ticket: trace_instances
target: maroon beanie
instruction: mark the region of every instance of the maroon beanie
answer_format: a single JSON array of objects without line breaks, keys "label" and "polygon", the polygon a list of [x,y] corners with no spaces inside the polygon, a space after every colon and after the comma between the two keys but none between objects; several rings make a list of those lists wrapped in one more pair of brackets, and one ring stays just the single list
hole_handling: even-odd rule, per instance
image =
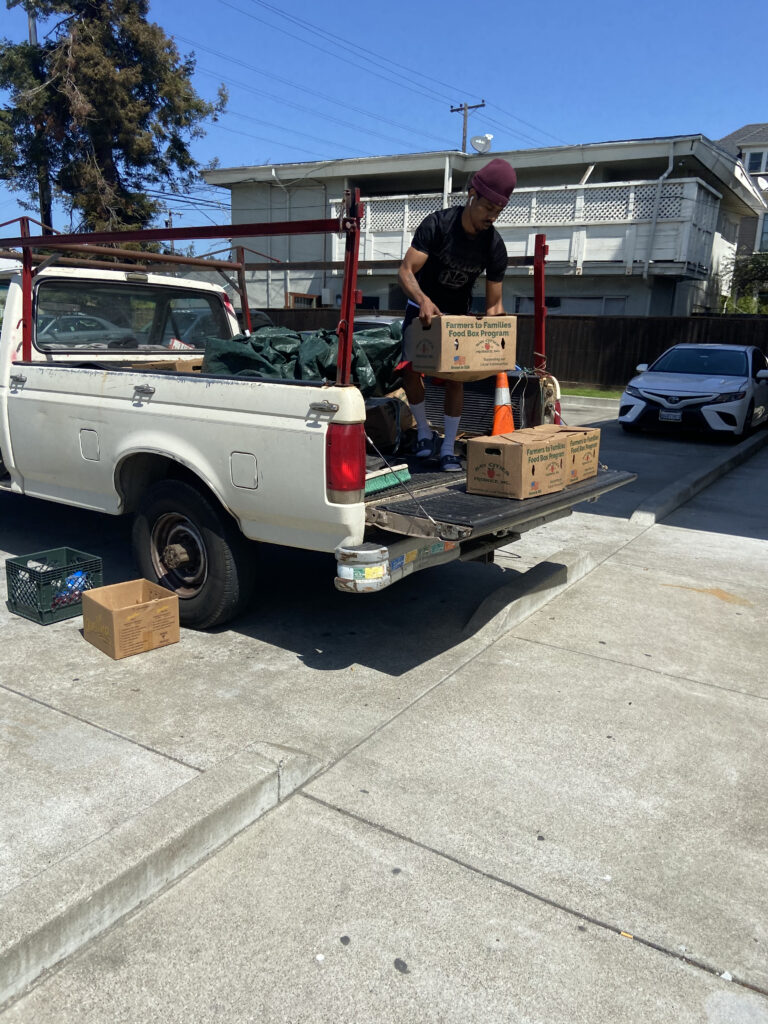
[{"label": "maroon beanie", "polygon": [[470,187],[474,188],[477,193],[496,205],[505,206],[511,193],[516,187],[517,179],[515,170],[508,162],[500,158],[496,158],[475,173],[470,183]]}]

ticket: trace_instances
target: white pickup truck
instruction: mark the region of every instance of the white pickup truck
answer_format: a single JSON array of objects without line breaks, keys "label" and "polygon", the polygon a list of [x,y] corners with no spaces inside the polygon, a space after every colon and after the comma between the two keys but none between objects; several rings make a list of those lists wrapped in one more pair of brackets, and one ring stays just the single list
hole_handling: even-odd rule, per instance
[{"label": "white pickup truck", "polygon": [[[366,496],[365,402],[356,386],[321,382],[226,378],[199,372],[205,337],[234,337],[239,327],[224,288],[158,273],[48,266],[28,276],[26,305],[20,267],[11,265],[0,272],[0,489],[114,515],[132,514],[134,551],[140,574],[177,592],[183,625],[204,629],[231,619],[248,603],[257,582],[256,541],[336,554],[336,587],[357,594],[380,590],[412,572],[454,559],[483,559],[531,527],[569,513],[572,506],[631,480],[631,474],[605,471],[558,494],[521,501],[467,495],[462,474],[415,473],[406,485]],[[31,308],[31,325],[24,344],[21,321]]]}]

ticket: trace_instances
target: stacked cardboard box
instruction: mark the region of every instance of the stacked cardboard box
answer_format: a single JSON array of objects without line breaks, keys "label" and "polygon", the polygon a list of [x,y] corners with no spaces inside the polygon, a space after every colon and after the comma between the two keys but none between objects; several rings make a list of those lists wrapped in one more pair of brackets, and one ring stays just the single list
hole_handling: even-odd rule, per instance
[{"label": "stacked cardboard box", "polygon": [[406,332],[405,351],[416,371],[450,380],[471,381],[483,379],[502,371],[514,368],[516,361],[516,336],[517,318],[513,316],[478,317],[474,316],[440,316],[433,318],[430,328],[424,329],[418,320],[413,321]]},{"label": "stacked cardboard box", "polygon": [[535,429],[524,429],[510,433],[470,439],[467,443],[467,489],[468,493],[494,495],[520,499],[544,495],[562,490],[566,483],[565,474],[566,440],[554,434],[537,433]]},{"label": "stacked cardboard box", "polygon": [[565,481],[566,486],[597,475],[599,463],[600,429],[586,426],[569,426],[544,424],[533,429],[543,435],[557,435],[566,440],[566,458]]}]

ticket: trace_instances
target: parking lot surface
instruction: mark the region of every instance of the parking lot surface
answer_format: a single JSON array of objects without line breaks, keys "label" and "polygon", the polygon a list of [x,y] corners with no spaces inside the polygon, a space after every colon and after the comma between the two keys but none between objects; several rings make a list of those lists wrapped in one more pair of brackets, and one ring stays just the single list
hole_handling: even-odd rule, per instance
[{"label": "parking lot surface", "polygon": [[[3,738],[13,771],[3,921],[6,952],[23,937],[13,923],[65,912],[87,888],[87,851],[105,849],[117,832],[124,853],[151,816],[157,830],[202,783],[284,766],[280,804],[146,906],[115,924],[3,1011],[3,1021],[363,1021],[645,1021],[768,1022],[768,907],[761,879],[768,843],[764,810],[766,687],[759,657],[768,605],[766,550],[767,448],[651,529],[628,522],[638,502],[712,454],[670,439],[625,438],[605,424],[603,460],[636,458],[644,483],[625,506],[619,492],[510,546],[502,568],[449,564],[369,599],[332,592],[327,559],[266,552],[264,600],[230,630],[184,635],[179,645],[114,664],[81,639],[78,619],[42,629],[4,612]],[[3,545],[9,554],[66,544],[103,553],[109,581],[129,577],[124,525],[3,495]],[[542,561],[567,548],[590,550],[597,568],[493,640],[465,628],[484,601]]]}]

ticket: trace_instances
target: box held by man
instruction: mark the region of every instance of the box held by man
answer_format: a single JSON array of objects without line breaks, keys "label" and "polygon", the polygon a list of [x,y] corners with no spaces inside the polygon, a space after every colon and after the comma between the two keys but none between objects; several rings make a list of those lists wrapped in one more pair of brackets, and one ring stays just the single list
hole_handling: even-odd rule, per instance
[{"label": "box held by man", "polygon": [[415,371],[452,380],[468,382],[486,378],[504,370],[514,369],[516,362],[516,339],[517,317],[504,315],[487,317],[442,315],[433,318],[430,327],[425,329],[419,320],[413,320],[406,333],[405,351]]}]

